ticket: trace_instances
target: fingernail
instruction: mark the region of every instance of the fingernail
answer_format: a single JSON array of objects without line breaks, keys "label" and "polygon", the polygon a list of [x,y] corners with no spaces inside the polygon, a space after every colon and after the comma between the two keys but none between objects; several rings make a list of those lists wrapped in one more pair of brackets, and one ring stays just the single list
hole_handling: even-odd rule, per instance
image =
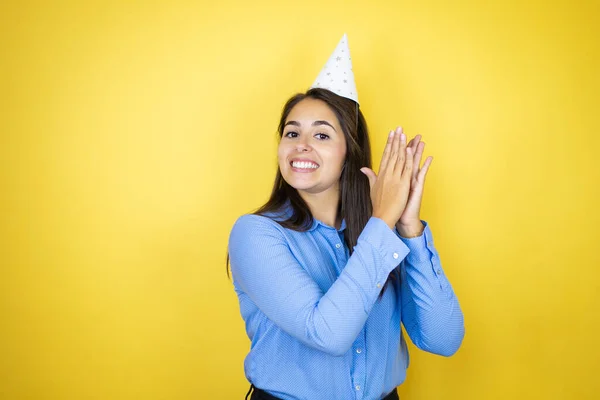
[{"label": "fingernail", "polygon": [[389,137],[392,137],[394,133],[393,129],[391,132],[390,130]]}]

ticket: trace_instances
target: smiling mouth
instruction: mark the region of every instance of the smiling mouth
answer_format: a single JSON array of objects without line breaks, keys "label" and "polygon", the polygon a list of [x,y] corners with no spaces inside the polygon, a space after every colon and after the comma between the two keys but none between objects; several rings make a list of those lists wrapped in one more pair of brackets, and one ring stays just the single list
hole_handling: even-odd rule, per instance
[{"label": "smiling mouth", "polygon": [[304,171],[310,170],[314,170],[320,167],[319,166],[319,165],[313,162],[303,161],[293,161],[289,163],[291,165],[293,169],[300,170],[306,170]]}]

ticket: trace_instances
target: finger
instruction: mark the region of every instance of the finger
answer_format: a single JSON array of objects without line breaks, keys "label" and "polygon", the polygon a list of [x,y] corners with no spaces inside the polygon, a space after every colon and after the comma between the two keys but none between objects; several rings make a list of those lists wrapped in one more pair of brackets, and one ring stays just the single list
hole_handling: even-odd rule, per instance
[{"label": "finger", "polygon": [[382,157],[380,164],[379,172],[381,175],[382,171],[388,166],[393,140],[395,135],[394,136],[394,131],[390,131],[387,140]]},{"label": "finger", "polygon": [[413,150],[413,155],[417,154],[416,153],[416,151],[421,140],[422,136],[420,135],[421,134],[417,135],[409,142],[408,147],[411,147]]},{"label": "finger", "polygon": [[393,142],[391,148],[390,157],[389,157],[387,170],[394,172],[396,168],[397,161],[400,144],[400,136],[401,128],[399,127],[393,131]]},{"label": "finger", "polygon": [[418,146],[414,155],[414,159],[413,166],[414,164],[413,173],[413,179],[417,178],[417,174],[419,173],[421,160],[424,151],[425,143],[426,142],[420,142]]},{"label": "finger", "polygon": [[433,158],[434,157],[430,156],[425,160],[425,162],[423,166],[419,172],[418,177],[418,181],[420,182],[424,182],[425,179],[429,168],[433,160]]},{"label": "finger", "polygon": [[369,184],[371,188],[372,188],[375,183],[377,176],[372,170],[366,167],[364,167],[360,169],[361,172],[366,175],[369,181]]},{"label": "finger", "polygon": [[402,132],[402,128],[400,126],[399,130],[400,134],[399,147],[397,155],[395,167],[395,170],[400,176],[405,168],[406,152],[406,135]]},{"label": "finger", "polygon": [[406,151],[406,159],[403,174],[402,172],[402,177],[406,179],[411,179],[412,175],[413,165],[413,149],[407,146]]}]

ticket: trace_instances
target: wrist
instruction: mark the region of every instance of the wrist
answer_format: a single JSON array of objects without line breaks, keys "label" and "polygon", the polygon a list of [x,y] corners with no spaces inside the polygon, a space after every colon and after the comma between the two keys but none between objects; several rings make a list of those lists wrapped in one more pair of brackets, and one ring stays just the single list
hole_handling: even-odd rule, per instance
[{"label": "wrist", "polygon": [[400,236],[404,238],[412,238],[417,237],[423,235],[424,227],[423,222],[419,221],[414,223],[409,224],[405,224],[397,223],[396,228]]},{"label": "wrist", "polygon": [[394,230],[395,224],[394,222],[390,222],[389,219],[384,217],[385,216],[380,215],[377,213],[373,213],[372,216],[381,220],[389,226],[391,230]]}]

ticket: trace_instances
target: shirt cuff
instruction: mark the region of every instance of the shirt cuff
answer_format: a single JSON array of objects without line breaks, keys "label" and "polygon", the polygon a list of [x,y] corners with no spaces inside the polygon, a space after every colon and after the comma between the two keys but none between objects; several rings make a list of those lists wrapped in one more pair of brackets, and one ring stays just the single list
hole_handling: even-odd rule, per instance
[{"label": "shirt cuff", "polygon": [[423,232],[420,236],[412,238],[405,238],[400,235],[395,227],[394,231],[397,237],[406,245],[410,252],[407,258],[411,263],[430,262],[431,255],[435,253],[435,249],[433,245],[433,238],[432,233],[427,222],[423,220],[421,220],[424,226]]},{"label": "shirt cuff", "polygon": [[379,218],[375,217],[371,217],[365,226],[360,236],[374,247],[382,255],[383,261],[384,271],[381,271],[382,275],[377,278],[380,280],[387,277],[392,270],[397,267],[400,263],[410,252],[409,248],[385,222]]}]

